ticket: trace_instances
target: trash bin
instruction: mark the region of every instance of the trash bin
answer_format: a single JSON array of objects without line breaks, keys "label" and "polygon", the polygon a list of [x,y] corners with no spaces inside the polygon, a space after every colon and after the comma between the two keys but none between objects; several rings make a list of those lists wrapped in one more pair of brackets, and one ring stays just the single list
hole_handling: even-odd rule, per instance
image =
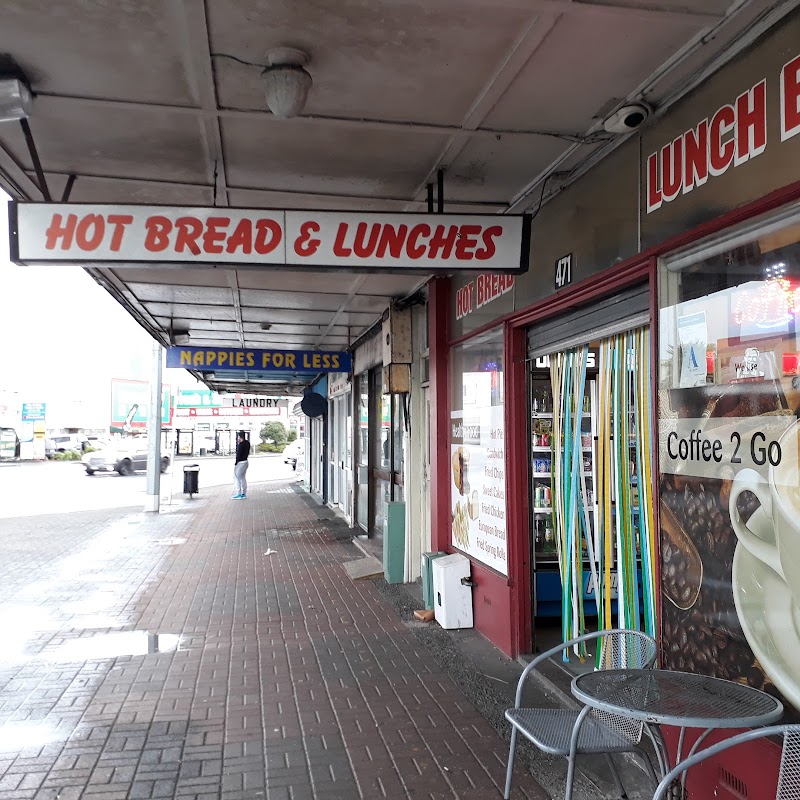
[{"label": "trash bin", "polygon": [[203,447],[199,448],[199,453],[200,457],[203,457],[207,455],[207,449]]},{"label": "trash bin", "polygon": [[199,470],[200,468],[198,464],[188,464],[184,466],[183,491],[191,496],[195,493],[199,493]]}]

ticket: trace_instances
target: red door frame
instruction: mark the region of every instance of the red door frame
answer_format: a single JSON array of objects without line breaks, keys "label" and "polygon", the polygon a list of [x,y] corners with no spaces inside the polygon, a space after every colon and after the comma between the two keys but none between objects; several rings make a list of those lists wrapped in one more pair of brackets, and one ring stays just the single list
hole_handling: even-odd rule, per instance
[{"label": "red door frame", "polygon": [[[449,445],[449,348],[502,325],[504,333],[506,420],[507,519],[510,606],[512,618],[509,622],[512,638],[507,655],[516,656],[530,646],[532,629],[530,582],[527,471],[526,327],[635,284],[649,281],[651,297],[651,366],[657,364],[658,308],[656,269],[658,257],[745,221],[800,199],[799,181],[671,238],[523,310],[507,314],[460,337],[450,338],[450,278],[434,278],[429,285],[430,392],[435,405],[432,417],[431,487],[432,541],[437,550],[450,550]],[[653,478],[657,538],[659,534],[658,512],[657,463]],[[652,390],[656,391],[657,373],[652,369]],[[656,560],[657,578],[660,565]],[[653,418],[654,432],[658,422]]]}]

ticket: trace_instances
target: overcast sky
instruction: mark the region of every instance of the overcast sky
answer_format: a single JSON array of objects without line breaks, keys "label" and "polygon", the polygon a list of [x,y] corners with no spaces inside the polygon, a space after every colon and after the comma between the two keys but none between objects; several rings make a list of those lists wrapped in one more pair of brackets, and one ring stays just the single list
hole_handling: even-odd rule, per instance
[{"label": "overcast sky", "polygon": [[[0,191],[0,359],[0,391],[18,391],[22,402],[48,402],[48,427],[66,425],[59,420],[76,402],[93,415],[108,415],[111,378],[148,380],[151,372],[153,340],[104,289],[78,266],[19,267],[9,262],[6,196]],[[164,370],[164,383],[195,383],[190,375],[183,370]]]}]

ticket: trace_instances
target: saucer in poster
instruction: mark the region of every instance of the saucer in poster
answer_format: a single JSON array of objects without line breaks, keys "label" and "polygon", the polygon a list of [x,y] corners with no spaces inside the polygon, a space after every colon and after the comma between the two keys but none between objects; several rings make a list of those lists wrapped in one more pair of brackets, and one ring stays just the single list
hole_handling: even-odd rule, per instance
[{"label": "saucer in poster", "polygon": [[732,581],[735,605],[746,639],[768,677],[791,704],[800,709],[800,613],[784,580],[768,566],[756,558],[739,543],[734,553]]}]

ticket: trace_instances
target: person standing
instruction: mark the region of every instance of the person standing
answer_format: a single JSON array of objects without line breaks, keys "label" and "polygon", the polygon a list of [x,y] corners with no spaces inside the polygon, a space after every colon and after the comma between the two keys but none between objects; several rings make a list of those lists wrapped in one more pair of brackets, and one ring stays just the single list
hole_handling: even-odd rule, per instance
[{"label": "person standing", "polygon": [[231,499],[246,499],[247,485],[246,474],[249,464],[250,443],[247,440],[244,433],[240,431],[237,436],[237,444],[234,471],[235,493]]}]

